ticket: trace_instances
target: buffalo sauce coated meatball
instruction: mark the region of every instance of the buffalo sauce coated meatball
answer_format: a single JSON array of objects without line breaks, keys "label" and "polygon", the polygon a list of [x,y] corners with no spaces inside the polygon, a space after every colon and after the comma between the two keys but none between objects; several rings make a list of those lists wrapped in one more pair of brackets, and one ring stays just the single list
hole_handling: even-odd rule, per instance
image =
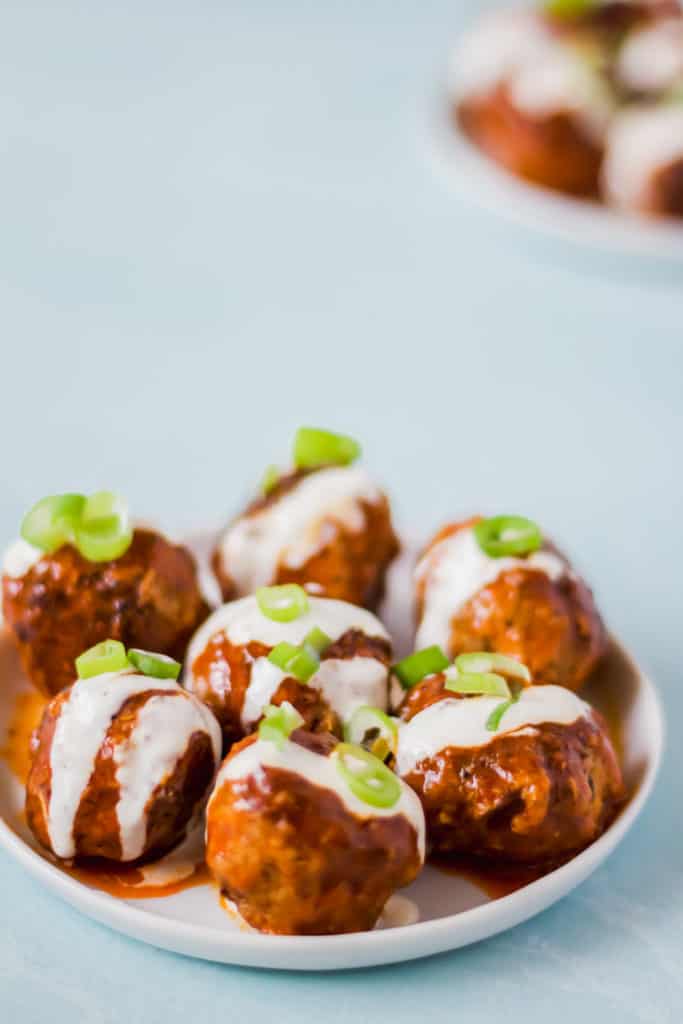
[{"label": "buffalo sauce coated meatball", "polygon": [[338,759],[342,748],[332,736],[314,735],[299,728],[279,747],[254,735],[237,744],[222,766],[207,810],[207,863],[221,889],[249,924],[261,931],[282,934],[330,934],[368,930],[375,925],[389,896],[397,889],[412,882],[421,869],[424,856],[424,820],[420,804],[412,791],[380,764],[396,791],[391,807],[372,806],[355,795],[339,770]]},{"label": "buffalo sauce coated meatball", "polygon": [[[595,840],[609,824],[623,797],[623,784],[617,758],[600,716],[578,697],[561,686],[526,687],[501,716],[501,697],[459,696],[444,688],[444,675],[435,675],[418,684],[408,695],[401,710],[396,770],[420,797],[425,812],[428,838],[434,853],[460,854],[532,864],[561,860]],[[490,716],[500,714],[497,726]]]},{"label": "buffalo sauce coated meatball", "polygon": [[74,659],[85,649],[107,638],[119,639],[128,647],[138,647],[162,652],[180,660],[184,655],[189,638],[209,612],[198,587],[195,563],[190,553],[151,530],[137,529],[128,548],[120,557],[109,561],[89,562],[73,544],[64,544],[51,554],[45,554],[20,540],[7,552],[2,579],[3,614],[17,644],[24,671],[34,684],[49,695],[57,693],[74,680]]},{"label": "buffalo sauce coated meatball", "polygon": [[566,559],[547,543],[526,555],[493,557],[481,548],[476,535],[477,524],[483,521],[479,517],[443,528],[428,545],[415,570],[418,625],[416,647],[439,644],[448,656],[482,650],[511,655],[528,666],[536,684],[556,684],[578,691],[607,649],[607,635],[589,589],[571,568]]},{"label": "buffalo sauce coated meatball", "polygon": [[452,60],[451,87],[454,117],[462,129],[484,152],[518,176],[546,187],[579,196],[596,196],[606,130],[615,102],[607,79],[595,62],[548,18],[536,10],[515,9],[495,12],[482,19],[464,38]]},{"label": "buffalo sauce coated meatball", "polygon": [[[391,658],[391,645],[385,629],[372,613],[345,602],[308,596],[301,592],[304,610],[297,618],[284,622],[271,619],[261,610],[257,597],[252,596],[228,603],[213,613],[190,642],[184,684],[213,710],[222,727],[226,747],[254,729],[267,704],[291,703],[302,716],[309,731],[328,731],[341,735],[342,725],[359,705],[369,705],[386,709],[388,702],[388,677]],[[305,681],[270,660],[269,656],[279,644],[302,645],[313,630],[323,631],[327,645],[320,650],[318,667]]]},{"label": "buffalo sauce coated meatball", "polygon": [[351,465],[299,469],[278,479],[266,495],[256,500],[228,528],[220,539],[213,557],[213,565],[225,600],[253,592],[259,586],[289,582],[298,583],[315,595],[343,600],[374,609],[382,598],[386,572],[399,547],[393,528],[388,500],[361,466]]},{"label": "buffalo sauce coated meatball", "polygon": [[106,673],[78,681],[51,699],[32,741],[32,764],[26,788],[26,811],[28,824],[40,843],[59,858],[100,857],[116,862],[130,862],[162,855],[176,845],[201,811],[220,759],[220,730],[210,711],[173,681],[153,678],[128,671]]}]

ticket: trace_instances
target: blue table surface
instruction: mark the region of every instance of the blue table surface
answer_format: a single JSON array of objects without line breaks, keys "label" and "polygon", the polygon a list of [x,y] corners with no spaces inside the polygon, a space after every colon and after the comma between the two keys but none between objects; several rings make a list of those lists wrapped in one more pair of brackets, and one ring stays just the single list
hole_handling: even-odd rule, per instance
[{"label": "blue table surface", "polygon": [[669,749],[658,788],[634,831],[610,860],[574,894],[532,921],[486,943],[420,962],[343,974],[277,974],[197,962],[133,942],[82,917],[37,886],[6,855],[0,855],[0,1019],[9,1022],[160,1022],[413,1020],[678,1022],[683,1004],[683,849],[680,726],[683,716],[681,665],[683,304],[679,265],[626,259],[548,240],[463,206],[431,175],[422,123],[452,36],[475,9],[451,0],[331,4],[247,2],[24,3],[6,5],[0,37],[0,223],[0,351],[2,356],[0,537],[10,539],[27,504],[45,492],[113,486],[128,494],[136,515],[158,519],[171,531],[219,521],[237,506],[269,461],[286,458],[292,430],[303,420],[349,430],[364,440],[367,460],[395,497],[399,523],[424,535],[445,519],[478,509],[527,511],[561,540],[590,578],[608,621],[659,683],[668,715]]}]

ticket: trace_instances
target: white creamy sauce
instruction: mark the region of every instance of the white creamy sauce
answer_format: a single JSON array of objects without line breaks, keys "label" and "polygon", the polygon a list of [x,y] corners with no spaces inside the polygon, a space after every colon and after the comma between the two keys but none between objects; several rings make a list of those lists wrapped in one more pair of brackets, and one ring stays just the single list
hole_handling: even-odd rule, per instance
[{"label": "white creamy sauce", "polygon": [[5,576],[18,579],[26,575],[33,566],[37,564],[44,555],[43,551],[24,540],[20,537],[6,549],[3,558],[2,571]]},{"label": "white creamy sauce", "polygon": [[145,830],[144,807],[152,793],[184,752],[192,732],[203,731],[211,737],[216,763],[220,759],[221,740],[219,727],[210,711],[198,701],[184,692],[175,681],[157,679],[127,671],[104,674],[74,683],[57,721],[50,753],[51,789],[47,826],[53,851],[60,857],[69,858],[75,855],[73,826],[80,802],[93,770],[98,753],[113,719],[128,698],[152,689],[168,691],[182,695],[166,701],[162,697],[151,698],[138,714],[137,722],[127,743],[115,749],[116,775],[121,792],[117,810],[124,861],[134,859],[143,851]]},{"label": "white creamy sauce", "polygon": [[566,561],[551,551],[539,550],[525,557],[511,557],[491,558],[479,547],[472,527],[461,530],[439,542],[423,556],[416,569],[415,576],[417,581],[425,581],[423,616],[416,635],[416,649],[439,644],[446,653],[450,655],[450,628],[452,619],[467,602],[484,587],[497,579],[500,575],[513,569],[537,571],[544,573],[553,581],[570,574]]},{"label": "white creamy sauce", "polygon": [[241,593],[250,593],[260,586],[272,583],[281,564],[294,569],[300,568],[330,540],[329,521],[333,520],[352,532],[361,532],[366,524],[362,503],[377,504],[381,498],[381,493],[361,466],[323,468],[304,477],[289,491],[258,513],[241,517],[229,527],[219,542],[219,552],[224,570],[232,579]]},{"label": "white creamy sauce", "polygon": [[617,67],[617,76],[621,83],[632,91],[640,93],[658,93],[666,91],[683,78],[683,18],[659,20],[651,25],[632,33],[627,39],[620,50]]},{"label": "white creamy sauce", "polygon": [[[195,634],[188,649],[185,685],[191,692],[194,688],[192,667],[196,659],[214,639],[220,640],[225,636],[232,645],[241,646],[256,641],[272,647],[283,641],[299,645],[314,627],[321,628],[334,642],[349,630],[356,629],[368,636],[390,639],[380,620],[370,612],[343,601],[309,596],[310,611],[290,622],[275,622],[262,614],[254,595],[228,603],[214,612]],[[369,703],[386,710],[388,668],[374,658],[359,657],[350,659],[330,659],[322,661],[319,669],[309,681],[309,685],[320,688],[333,709],[344,719],[359,705]],[[262,711],[286,674],[265,658],[257,658],[252,665],[250,682],[246,692],[242,712],[242,724],[247,728],[260,718]],[[210,682],[214,690],[229,689],[228,665],[219,664]]]},{"label": "white creamy sauce", "polygon": [[484,97],[503,83],[507,84],[512,102],[522,111],[535,118],[560,112],[570,113],[593,140],[600,141],[604,136],[614,105],[606,85],[580,53],[554,34],[534,10],[514,9],[492,13],[481,19],[461,42],[451,60],[450,89],[455,98]]},{"label": "white creamy sauce", "polygon": [[566,688],[549,685],[526,688],[522,691],[519,700],[507,709],[496,732],[486,729],[486,722],[493,710],[501,704],[501,698],[485,696],[456,699],[447,698],[430,705],[406,723],[399,723],[399,734],[396,771],[402,776],[407,775],[422,759],[433,757],[448,747],[471,748],[485,746],[501,736],[514,732],[520,732],[545,723],[569,725],[581,717],[589,717],[592,713],[590,706]]},{"label": "white creamy sauce", "polygon": [[380,817],[404,816],[414,828],[417,835],[420,858],[424,861],[425,849],[425,822],[421,804],[415,793],[405,784],[401,782],[401,794],[397,803],[391,808],[371,807],[353,794],[337,769],[334,756],[322,756],[288,740],[280,750],[272,743],[259,739],[223,763],[218,775],[212,798],[226,781],[245,778],[257,774],[265,767],[280,769],[299,775],[315,786],[332,791],[338,796],[350,813],[364,820]]},{"label": "white creamy sauce", "polygon": [[606,155],[602,171],[604,188],[608,199],[615,206],[627,209],[637,209],[645,202],[647,190],[656,172],[683,158],[683,104],[671,104],[654,107],[635,107],[625,110],[615,118],[608,137]]}]

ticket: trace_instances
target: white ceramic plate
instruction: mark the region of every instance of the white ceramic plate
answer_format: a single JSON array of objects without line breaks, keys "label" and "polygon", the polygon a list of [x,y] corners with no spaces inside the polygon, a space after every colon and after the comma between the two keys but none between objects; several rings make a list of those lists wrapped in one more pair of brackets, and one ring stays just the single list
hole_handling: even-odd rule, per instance
[{"label": "white ceramic plate", "polygon": [[[614,823],[598,841],[567,864],[510,895],[491,901],[480,888],[463,878],[429,867],[402,895],[413,903],[419,918],[416,923],[358,934],[323,937],[289,937],[261,935],[247,930],[220,907],[217,890],[208,884],[156,899],[118,899],[68,876],[42,855],[22,818],[23,789],[4,762],[0,760],[0,845],[42,884],[85,914],[125,934],[160,947],[196,957],[242,965],[301,970],[345,969],[407,960],[467,945],[512,927],[544,909],[564,896],[596,869],[628,833],[649,795],[658,769],[663,741],[663,723],[655,688],[616,642],[608,660],[591,684],[586,696],[612,719],[618,708],[624,747],[624,772],[632,799]],[[5,745],[16,695],[28,689],[7,632],[0,632],[0,749]],[[404,631],[407,608],[404,566],[398,565],[392,575],[392,598],[383,615],[390,627]]]},{"label": "white ceramic plate", "polygon": [[599,204],[573,198],[527,183],[511,174],[480,152],[453,123],[449,103],[442,97],[437,103],[436,117],[432,112],[430,120],[432,127],[428,148],[432,163],[447,186],[455,190],[464,201],[485,209],[507,220],[564,240],[613,252],[683,259],[683,226],[673,221],[657,221],[638,216],[613,211]]}]

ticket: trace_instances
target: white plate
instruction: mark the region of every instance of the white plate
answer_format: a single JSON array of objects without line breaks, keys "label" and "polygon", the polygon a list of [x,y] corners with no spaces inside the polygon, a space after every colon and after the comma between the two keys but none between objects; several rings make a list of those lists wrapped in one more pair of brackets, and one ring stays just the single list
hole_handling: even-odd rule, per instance
[{"label": "white plate", "polygon": [[[324,937],[289,937],[260,935],[245,929],[219,905],[217,890],[208,884],[158,899],[118,899],[70,877],[43,856],[23,820],[23,788],[0,760],[0,846],[46,887],[85,914],[125,934],[160,947],[196,957],[242,965],[301,970],[346,969],[407,960],[467,945],[512,927],[555,903],[593,872],[616,847],[633,824],[650,793],[658,769],[663,741],[663,723],[655,688],[616,643],[611,655],[587,693],[588,699],[609,713],[619,708],[625,749],[624,773],[632,797],[626,808],[601,838],[567,864],[510,895],[491,901],[475,884],[429,866],[402,895],[415,903],[419,917],[417,923],[359,934]],[[28,689],[7,632],[0,632],[0,749],[5,745],[16,694]],[[387,623],[402,631],[407,611],[404,564],[392,573],[394,599],[384,613]]]},{"label": "white plate", "polygon": [[436,117],[432,114],[428,122],[433,126],[428,148],[432,163],[445,183],[456,191],[463,200],[525,227],[568,241],[614,252],[683,259],[683,227],[674,221],[660,221],[614,211],[597,203],[576,199],[524,182],[484,155],[453,122],[449,103],[442,97],[437,103]]}]

